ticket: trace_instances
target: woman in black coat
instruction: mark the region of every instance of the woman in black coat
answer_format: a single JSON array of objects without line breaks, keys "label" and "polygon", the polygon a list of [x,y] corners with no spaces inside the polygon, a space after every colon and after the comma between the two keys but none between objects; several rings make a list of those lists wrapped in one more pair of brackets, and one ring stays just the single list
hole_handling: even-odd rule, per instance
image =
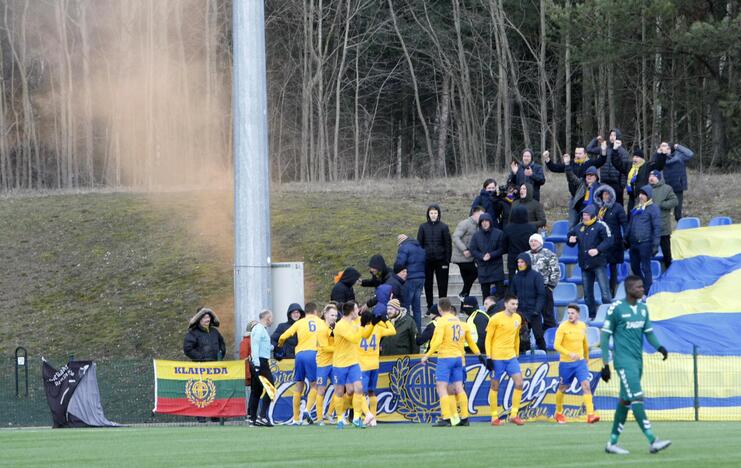
[{"label": "woman in black coat", "polygon": [[504,273],[502,256],[504,252],[503,245],[503,232],[495,227],[491,215],[484,213],[480,216],[478,224],[479,228],[473,236],[469,244],[469,250],[475,260],[478,271],[478,278],[481,285],[482,294],[485,299],[491,292],[491,285],[494,284],[496,288],[496,297],[501,298],[504,294]]},{"label": "woman in black coat", "polygon": [[624,251],[623,232],[627,232],[628,223],[628,219],[622,205],[616,202],[616,195],[613,188],[606,184],[602,184],[595,192],[594,197],[594,201],[598,210],[597,215],[597,219],[605,222],[610,230],[613,240],[612,245],[606,253],[607,262],[609,266],[611,296],[615,297],[618,276],[617,267],[624,262]]},{"label": "woman in black coat", "polygon": [[537,230],[534,225],[528,222],[528,210],[523,206],[513,206],[510,218],[510,223],[504,228],[503,249],[508,255],[507,267],[510,285],[517,269],[517,257],[522,253],[530,250],[529,240],[531,235],[536,233]]},{"label": "woman in black coat", "polygon": [[184,339],[183,350],[185,355],[193,361],[198,362],[205,362],[222,360],[226,353],[225,342],[218,329],[219,321],[214,312],[210,308],[201,307],[191,319],[189,323],[189,328]]}]

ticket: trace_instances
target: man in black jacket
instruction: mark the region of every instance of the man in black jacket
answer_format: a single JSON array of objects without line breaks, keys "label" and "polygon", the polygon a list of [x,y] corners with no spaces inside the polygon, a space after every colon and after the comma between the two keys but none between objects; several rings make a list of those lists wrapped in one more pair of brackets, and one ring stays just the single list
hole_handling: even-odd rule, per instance
[{"label": "man in black jacket", "polygon": [[394,271],[384,284],[390,285],[392,289],[393,298],[398,299],[401,304],[406,304],[404,292],[407,274],[407,270],[406,266],[394,265]]},{"label": "man in black jacket", "polygon": [[346,302],[355,301],[355,296],[353,287],[360,278],[360,274],[354,267],[348,267],[339,275],[334,278],[336,283],[331,291],[330,300],[336,302],[341,307],[342,304]]},{"label": "man in black jacket", "polygon": [[542,350],[546,350],[542,318],[542,311],[545,305],[546,295],[544,281],[542,275],[531,268],[531,264],[530,255],[526,252],[521,254],[517,257],[517,272],[512,281],[510,288],[510,293],[518,298],[518,311],[522,314],[532,330],[535,337],[537,347]]},{"label": "man in black jacket", "polygon": [[379,254],[375,254],[370,258],[368,266],[371,278],[361,280],[361,287],[371,287],[376,288],[387,281],[390,277],[390,273],[383,256]]},{"label": "man in black jacket", "polygon": [[622,143],[620,140],[616,140],[613,146],[611,157],[611,162],[621,173],[626,175],[627,179],[627,189],[629,196],[627,210],[630,218],[630,213],[635,205],[640,189],[648,184],[648,178],[651,171],[656,170],[660,171],[664,169],[667,157],[671,153],[669,148],[660,147],[654,156],[651,161],[646,161],[643,151],[639,148],[635,148],[632,153],[632,164],[626,162],[622,160],[620,150]]},{"label": "man in black jacket", "polygon": [[540,201],[540,188],[545,182],[543,167],[533,161],[534,155],[531,149],[525,148],[522,153],[522,159],[521,163],[517,161],[512,161],[511,166],[511,173],[507,182],[513,182],[519,187],[526,183],[533,185],[533,199]]},{"label": "man in black jacket", "polygon": [[286,322],[280,323],[276,328],[274,332],[271,336],[271,340],[274,350],[274,355],[276,359],[295,359],[295,348],[298,343],[296,334],[293,336],[285,340],[282,347],[278,346],[278,341],[281,335],[293,325],[293,323],[301,318],[305,315],[304,311],[298,303],[291,303],[287,310],[287,318]]},{"label": "man in black jacket", "polygon": [[449,273],[449,268],[452,252],[452,243],[448,226],[440,220],[442,215],[439,205],[433,204],[427,208],[427,221],[419,226],[417,240],[426,253],[425,274],[425,281],[424,288],[428,312],[434,303],[433,290],[433,273],[437,281],[439,297],[447,297],[447,292]]},{"label": "man in black jacket", "polygon": [[[226,353],[225,343],[223,338],[218,329],[219,321],[216,315],[211,309],[204,307],[200,307],[190,321],[188,331],[184,338],[183,351],[185,355],[193,361],[198,362],[205,362],[222,360]],[[203,417],[197,417],[198,423],[205,423],[206,419]],[[212,421],[218,421],[220,418],[211,418]]]},{"label": "man in black jacket", "polygon": [[530,249],[529,240],[531,235],[536,233],[537,231],[533,224],[528,223],[527,209],[521,206],[517,206],[512,209],[511,220],[509,224],[503,230],[504,235],[503,240],[503,251],[508,254],[507,266],[510,285],[516,272],[516,260],[518,255]]}]

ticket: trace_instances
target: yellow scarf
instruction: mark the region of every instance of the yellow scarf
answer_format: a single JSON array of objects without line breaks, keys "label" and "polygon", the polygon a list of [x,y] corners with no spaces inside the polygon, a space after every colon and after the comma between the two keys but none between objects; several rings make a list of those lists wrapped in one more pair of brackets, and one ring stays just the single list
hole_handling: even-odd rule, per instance
[{"label": "yellow scarf", "polygon": [[590,196],[591,186],[588,186],[585,191],[584,202],[588,202],[590,200]]},{"label": "yellow scarf", "polygon": [[634,163],[633,164],[628,174],[627,179],[629,184],[632,185],[637,174],[640,169],[645,162],[645,161],[642,162],[638,164]]},{"label": "yellow scarf", "polygon": [[606,214],[607,208],[607,207],[602,206],[604,207],[600,208],[598,214],[597,219],[601,219],[600,220],[604,219],[604,215]]},{"label": "yellow scarf", "polygon": [[588,227],[594,224],[597,220],[597,218],[596,217],[584,222],[583,220],[582,225],[582,226],[580,230],[582,233]]}]

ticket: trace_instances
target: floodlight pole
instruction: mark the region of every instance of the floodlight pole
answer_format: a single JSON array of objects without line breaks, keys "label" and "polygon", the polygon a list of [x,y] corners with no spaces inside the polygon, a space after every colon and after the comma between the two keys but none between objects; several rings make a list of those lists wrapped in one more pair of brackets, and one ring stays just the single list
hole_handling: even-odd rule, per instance
[{"label": "floodlight pole", "polygon": [[235,233],[234,276],[234,321],[235,347],[237,351],[246,326],[250,320],[257,320],[260,310],[271,307],[271,256],[267,103],[264,10],[263,0],[233,0],[233,49],[232,100],[234,167],[234,227]]}]

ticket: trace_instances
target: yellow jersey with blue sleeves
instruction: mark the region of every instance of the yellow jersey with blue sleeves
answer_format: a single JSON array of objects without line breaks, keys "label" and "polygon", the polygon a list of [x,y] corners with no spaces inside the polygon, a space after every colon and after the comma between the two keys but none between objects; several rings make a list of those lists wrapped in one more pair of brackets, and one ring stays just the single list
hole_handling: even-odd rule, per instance
[{"label": "yellow jersey with blue sleeves", "polygon": [[334,344],[333,367],[348,367],[359,363],[359,344],[362,339],[368,337],[372,331],[372,327],[361,327],[359,320],[352,321],[341,319],[336,324],[334,330]]},{"label": "yellow jersey with blue sleeves", "polygon": [[437,352],[439,358],[463,357],[466,354],[464,349],[466,344],[477,355],[480,351],[476,343],[473,339],[469,329],[466,323],[460,321],[457,316],[451,314],[447,314],[437,319],[435,328],[429,349],[425,355],[428,357]]},{"label": "yellow jersey with blue sleeves", "polygon": [[393,324],[389,321],[382,321],[375,325],[371,325],[372,331],[368,338],[362,338],[359,344],[359,363],[362,371],[375,370],[379,368],[380,343],[382,338],[388,336],[396,335],[396,330]]},{"label": "yellow jersey with blue sleeves", "polygon": [[[589,347],[586,333],[587,327],[585,323],[581,321],[573,322],[565,321],[559,325],[556,334],[554,344],[554,349],[560,353],[560,362],[573,362],[589,358]],[[571,353],[578,355],[578,359],[572,359],[570,356]]]},{"label": "yellow jersey with blue sleeves", "polygon": [[287,339],[293,335],[297,335],[298,344],[295,349],[296,354],[302,351],[317,351],[318,344],[317,335],[321,320],[318,316],[312,315],[308,315],[298,320],[279,337],[278,344],[280,347]]},{"label": "yellow jersey with blue sleeves", "polygon": [[320,321],[317,333],[318,346],[316,359],[317,367],[324,367],[333,365],[334,345],[334,337],[332,333],[332,329],[323,321]]},{"label": "yellow jersey with blue sleeves", "polygon": [[486,329],[486,340],[485,344],[487,356],[494,360],[508,360],[517,357],[519,353],[520,340],[519,335],[522,324],[522,317],[516,313],[509,315],[503,311],[493,315],[490,319]]}]

